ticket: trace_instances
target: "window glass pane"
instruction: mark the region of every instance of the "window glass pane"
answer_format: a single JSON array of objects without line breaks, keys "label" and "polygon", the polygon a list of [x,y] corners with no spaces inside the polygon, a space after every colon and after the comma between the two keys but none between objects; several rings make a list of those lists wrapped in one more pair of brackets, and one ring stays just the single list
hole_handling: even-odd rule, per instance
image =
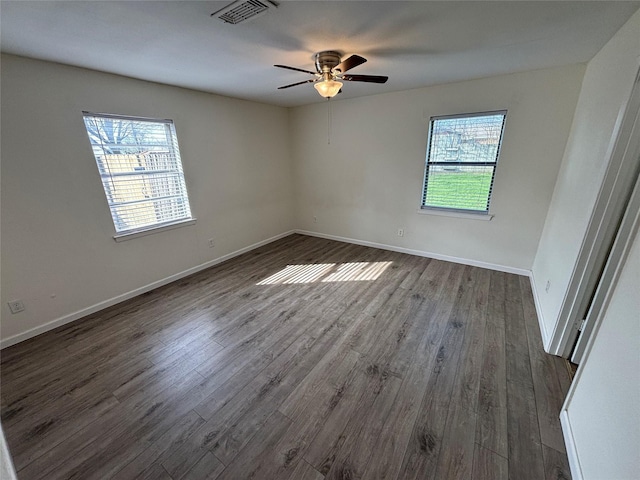
[{"label": "window glass pane", "polygon": [[430,125],[426,163],[422,207],[440,208],[469,211],[484,213],[488,212],[496,163],[498,158],[506,112],[493,112],[485,114],[470,114],[465,116],[439,117],[432,118]]},{"label": "window glass pane", "polygon": [[85,112],[84,119],[86,127],[117,233],[130,233],[154,228],[192,218],[186,188],[174,125],[171,120],[155,120],[125,117],[121,118],[107,115],[89,114]]},{"label": "window glass pane", "polygon": [[429,162],[496,162],[501,135],[504,114],[483,116],[447,118],[433,120],[431,147]]}]

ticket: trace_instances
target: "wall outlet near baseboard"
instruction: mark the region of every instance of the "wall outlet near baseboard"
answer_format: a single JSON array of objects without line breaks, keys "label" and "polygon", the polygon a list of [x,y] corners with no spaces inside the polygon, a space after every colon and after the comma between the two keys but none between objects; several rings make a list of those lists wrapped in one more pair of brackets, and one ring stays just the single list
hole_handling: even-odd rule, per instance
[{"label": "wall outlet near baseboard", "polygon": [[547,280],[545,288],[545,292],[548,293],[551,285],[550,280]]},{"label": "wall outlet near baseboard", "polygon": [[23,302],[20,300],[14,300],[16,301],[12,301],[8,302],[9,307],[12,314],[15,314],[24,311],[25,309]]},{"label": "wall outlet near baseboard", "polygon": [[397,232],[397,236],[402,237],[404,236],[404,230],[403,228],[399,228]]},{"label": "wall outlet near baseboard", "polygon": [[208,240],[208,244],[209,248],[214,248],[215,244],[215,242],[213,238],[212,238]]}]

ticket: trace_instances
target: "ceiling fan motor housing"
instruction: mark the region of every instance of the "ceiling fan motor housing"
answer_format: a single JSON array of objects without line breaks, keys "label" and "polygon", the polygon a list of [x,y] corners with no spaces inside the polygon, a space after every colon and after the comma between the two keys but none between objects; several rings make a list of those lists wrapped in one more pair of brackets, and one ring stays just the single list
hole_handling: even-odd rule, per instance
[{"label": "ceiling fan motor housing", "polygon": [[331,72],[333,68],[340,64],[341,56],[339,52],[333,51],[324,51],[316,54],[315,57],[315,65],[318,73],[322,73]]}]

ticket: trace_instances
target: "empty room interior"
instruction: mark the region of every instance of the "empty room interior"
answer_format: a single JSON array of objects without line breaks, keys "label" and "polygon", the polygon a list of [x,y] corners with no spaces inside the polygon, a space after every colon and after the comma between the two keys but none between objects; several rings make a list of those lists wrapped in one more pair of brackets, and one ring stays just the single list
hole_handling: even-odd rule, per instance
[{"label": "empty room interior", "polygon": [[143,1],[0,1],[1,306],[0,321],[1,477],[5,479],[320,479],[640,480],[640,50],[640,2],[636,1]]}]

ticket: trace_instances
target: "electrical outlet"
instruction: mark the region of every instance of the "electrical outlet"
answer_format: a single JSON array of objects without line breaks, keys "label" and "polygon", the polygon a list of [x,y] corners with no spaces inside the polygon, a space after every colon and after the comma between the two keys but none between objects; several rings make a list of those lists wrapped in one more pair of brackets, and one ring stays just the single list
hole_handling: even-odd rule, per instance
[{"label": "electrical outlet", "polygon": [[25,309],[23,302],[20,300],[14,300],[16,301],[12,301],[8,302],[9,307],[12,314],[15,314],[24,311]]},{"label": "electrical outlet", "polygon": [[317,217],[315,216],[313,216],[313,223],[317,223]]},{"label": "electrical outlet", "polygon": [[551,285],[550,281],[549,279],[546,283],[545,290],[546,293],[548,293]]},{"label": "electrical outlet", "polygon": [[215,242],[213,238],[212,238],[208,240],[208,244],[209,248],[214,248],[215,244]]},{"label": "electrical outlet", "polygon": [[403,228],[399,228],[397,232],[397,234],[399,237],[403,237],[404,235],[404,230]]}]

